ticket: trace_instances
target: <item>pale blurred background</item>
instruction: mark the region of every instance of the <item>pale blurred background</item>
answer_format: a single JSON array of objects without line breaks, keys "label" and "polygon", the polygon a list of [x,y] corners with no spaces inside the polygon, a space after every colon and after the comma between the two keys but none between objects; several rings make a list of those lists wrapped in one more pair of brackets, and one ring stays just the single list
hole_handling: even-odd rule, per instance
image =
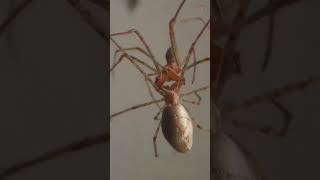
[{"label": "pale blurred background", "polygon": [[[155,159],[152,139],[158,124],[153,118],[158,111],[156,105],[152,105],[147,107],[132,111],[114,118],[111,124],[111,151],[110,155],[111,175],[111,180],[124,180],[122,179],[143,180],[151,179],[158,180],[175,180],[179,179],[190,180],[210,180],[210,166],[209,162],[210,156],[209,148],[210,142],[209,133],[194,128],[194,142],[193,147],[189,153],[185,154],[176,153],[173,149],[166,141],[160,131],[158,137],[158,147],[159,157]],[[168,23],[170,19],[175,13],[181,1],[164,0],[160,1],[153,1],[141,0],[134,12],[128,12],[123,1],[111,0],[110,33],[126,31],[133,28],[139,30],[149,45],[156,58],[161,64],[165,64],[165,54],[170,44],[169,38]],[[111,89],[110,93],[110,114],[114,113],[137,104],[152,100],[151,99],[142,75],[127,61],[123,61],[117,68],[115,74],[115,78],[110,77],[110,85]],[[175,29],[176,31],[181,57],[185,57],[192,42],[203,26],[203,24],[197,21],[183,24],[177,24]],[[200,0],[198,1],[188,1],[187,0],[179,15],[178,19],[198,16],[202,17],[206,22],[210,17],[209,0]],[[203,100],[200,106],[186,104],[198,122],[206,128],[209,128],[210,108],[210,92],[208,90],[200,93]],[[187,86],[182,88],[182,92],[187,92],[204,86],[209,85],[210,75],[210,67],[208,62],[197,67],[196,82],[191,86],[191,69],[186,75],[186,80]],[[196,50],[198,59],[210,56],[209,33],[208,28],[199,41]],[[115,38],[123,48],[137,46],[142,47],[141,43],[133,34]],[[112,60],[116,48],[111,42],[110,47],[110,59]],[[130,52],[130,54],[142,58],[148,62],[149,60],[135,52]],[[196,99],[190,95],[189,99]],[[161,96],[156,93],[157,97]]]}]

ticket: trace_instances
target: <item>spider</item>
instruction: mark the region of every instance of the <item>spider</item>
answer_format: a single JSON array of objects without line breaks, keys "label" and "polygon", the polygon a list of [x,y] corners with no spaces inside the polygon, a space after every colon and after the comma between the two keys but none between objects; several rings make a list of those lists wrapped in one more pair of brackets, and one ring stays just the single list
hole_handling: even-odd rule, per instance
[{"label": "spider", "polygon": [[[211,57],[207,57],[200,60],[196,59],[195,47],[198,41],[210,23],[210,19],[206,22],[192,43],[185,58],[182,59],[179,53],[176,41],[176,37],[174,28],[177,21],[177,18],[186,0],[183,0],[180,4],[175,14],[171,19],[169,23],[169,30],[171,46],[168,49],[166,55],[166,64],[163,66],[156,60],[150,48],[143,37],[138,30],[134,29],[124,32],[110,34],[110,41],[118,48],[115,52],[114,57],[114,62],[110,70],[111,73],[121,61],[126,58],[144,77],[149,93],[153,101],[148,103],[149,105],[154,103],[158,106],[159,110],[154,119],[157,119],[162,112],[162,116],[153,138],[155,156],[158,156],[156,143],[157,137],[160,127],[162,127],[162,131],[166,139],[175,150],[179,152],[184,153],[190,150],[192,145],[192,123],[196,124],[196,128],[203,129],[201,125],[198,124],[194,118],[191,118],[191,114],[189,110],[181,104],[182,101],[194,104],[200,104],[201,98],[198,92],[209,88],[207,86],[185,94],[180,94],[180,89],[185,83],[184,73],[188,70],[192,68],[194,69],[192,84],[194,82],[196,67],[199,63],[208,62]],[[140,47],[122,48],[114,39],[115,36],[129,35],[131,34],[136,35],[145,47],[146,51]],[[145,55],[153,64],[153,67],[146,62],[134,56],[128,54],[127,51],[137,51]],[[198,98],[198,102],[185,100],[182,97],[186,96],[194,94]],[[112,115],[111,118],[112,118],[126,112],[144,106],[140,106],[121,111]],[[156,100],[151,88],[151,85],[164,99]],[[154,72],[148,75],[141,66]],[[165,105],[161,107],[158,103],[162,101],[166,102]],[[117,59],[115,58],[119,52],[123,54]],[[189,64],[191,56],[193,56],[193,63]],[[154,82],[149,76],[156,76]],[[166,85],[171,82],[172,84]]]}]

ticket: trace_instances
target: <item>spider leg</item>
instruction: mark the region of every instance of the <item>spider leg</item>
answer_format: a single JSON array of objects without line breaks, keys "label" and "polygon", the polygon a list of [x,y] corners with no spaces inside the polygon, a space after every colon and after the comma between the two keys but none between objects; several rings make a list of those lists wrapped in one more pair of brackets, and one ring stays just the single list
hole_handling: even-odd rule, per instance
[{"label": "spider leg", "polygon": [[[154,147],[155,157],[158,157],[157,144],[157,139],[158,135],[161,125],[161,118],[158,124],[157,128],[153,137],[153,141]],[[162,110],[160,110],[160,113],[158,114],[160,114]]]},{"label": "spider leg", "polygon": [[213,97],[214,100],[216,101],[219,96],[221,88],[219,87],[221,87],[219,83],[223,64],[224,62],[224,51],[222,48],[218,48],[215,46],[212,47],[214,48],[211,48],[212,53],[209,54],[213,54],[213,60],[211,63],[211,67],[210,76],[212,80],[211,81],[212,84],[210,85],[212,86],[211,93]]},{"label": "spider leg", "polygon": [[214,17],[218,17],[218,19],[223,19],[224,17],[223,11],[219,1],[217,0],[213,0],[211,4],[210,3],[211,7],[212,11],[213,9],[213,13]]},{"label": "spider leg", "polygon": [[177,63],[180,68],[181,66],[181,62],[179,53],[176,41],[176,37],[174,29],[174,26],[176,22],[176,20],[180,11],[186,0],[182,0],[182,1],[177,10],[175,14],[171,19],[169,23],[169,29],[171,45],[172,49],[173,49],[176,62]]},{"label": "spider leg", "polygon": [[186,68],[186,71],[190,69],[195,66],[197,66],[197,65],[205,62],[209,62],[210,61],[210,57],[207,57],[202,59],[198,61],[197,61],[194,63],[190,65]]},{"label": "spider leg", "polygon": [[[263,72],[265,71],[269,63],[271,54],[272,54],[272,45],[274,37],[274,33],[275,17],[275,13],[271,13],[271,15],[269,17],[269,23],[268,36],[267,45],[265,53],[265,58],[263,63],[261,69]],[[270,0],[271,5],[273,2],[274,4],[273,0]]]},{"label": "spider leg", "polygon": [[[131,47],[129,48],[123,48],[124,51],[136,51],[140,52],[146,56],[151,59],[150,55],[145,51],[141,48],[139,47]],[[116,58],[119,52],[120,54],[121,50],[120,51],[119,49],[115,51],[113,59],[113,65],[115,62]],[[159,65],[162,67],[160,64]],[[156,71],[155,69],[154,71]]]},{"label": "spider leg", "polygon": [[265,93],[259,96],[254,96],[247,99],[239,103],[235,104],[227,104],[221,108],[223,113],[232,112],[251,107],[258,104],[266,102],[270,102],[273,99],[275,99],[292,94],[293,93],[302,91],[307,88],[320,85],[320,77],[310,77],[308,79],[292,83],[290,83],[284,86]]},{"label": "spider leg", "polygon": [[[145,76],[145,82],[149,93],[153,101],[155,101],[156,100],[154,95],[149,84],[151,82],[148,82],[147,77],[149,76]],[[160,107],[159,103],[155,103],[159,109],[160,111],[161,109],[161,105]]]},{"label": "spider leg", "polygon": [[[156,71],[152,66],[141,60],[133,56],[131,56],[132,60],[133,60],[147,68],[153,72],[157,72]],[[110,69],[110,72],[114,72],[114,70],[116,67],[126,56],[125,54],[124,54],[120,56],[117,61],[116,60]]]},{"label": "spider leg", "polygon": [[190,17],[188,18],[184,18],[178,21],[178,22],[183,23],[194,21],[200,21],[204,26],[206,22],[202,17]]},{"label": "spider leg", "polygon": [[276,101],[276,99],[286,95],[292,94],[292,93],[301,91],[308,87],[318,85],[320,84],[320,78],[318,77],[313,77],[306,80],[294,83],[291,83],[281,88],[276,89],[270,92],[268,92],[260,96],[255,96],[247,99],[237,105],[233,105],[231,104],[224,107],[223,108],[223,113],[236,111],[241,109],[244,108],[248,108],[257,104],[265,102],[271,102],[284,116],[284,123],[283,127],[279,130],[280,129],[275,129],[269,126],[266,126],[262,128],[258,127],[258,126],[251,123],[245,122],[233,121],[233,125],[240,127],[244,127],[248,129],[255,129],[262,133],[267,134],[280,136],[281,137],[286,136],[286,134],[291,123],[292,115],[283,105]]},{"label": "spider leg", "polygon": [[[127,51],[137,51],[142,53],[143,54],[147,57],[151,59],[150,55],[145,51],[142,48],[138,47],[132,47],[130,48],[125,48],[122,50]],[[116,59],[117,55],[121,52],[118,48],[118,50],[116,50],[113,57],[113,61],[112,66],[117,66],[114,64],[118,64],[117,60],[116,62],[117,58]],[[149,69],[150,69],[155,72],[156,72],[156,69],[155,69],[149,65],[147,65]],[[148,63],[142,62],[140,63],[142,64],[146,64]],[[112,75],[114,76],[114,71],[112,71]]]},{"label": "spider leg", "polygon": [[186,110],[190,116],[193,122],[198,129],[201,130],[208,132],[210,132],[210,129],[207,129],[203,128],[203,126],[199,124],[193,116],[191,112],[188,108],[184,106]]},{"label": "spider leg", "polygon": [[165,106],[162,106],[158,112],[154,117],[154,120],[161,120],[160,117],[159,117],[163,110]]},{"label": "spider leg", "polygon": [[192,43],[190,48],[189,49],[188,54],[185,59],[183,63],[183,68],[182,75],[183,77],[186,68],[187,68],[191,54],[192,54],[193,51],[194,53],[194,49],[197,42],[203,33],[205,29],[206,29],[210,22],[210,18],[201,30],[194,41]]},{"label": "spider leg", "polygon": [[[125,109],[121,111],[115,113],[110,116],[110,120],[111,119],[124,113],[137,109],[144,107],[145,107],[152,104],[157,103],[164,101],[164,99],[162,98],[160,99],[158,99],[154,101],[151,101],[139,104],[136,105]],[[180,94],[180,97],[188,96],[196,92],[204,91],[210,88],[209,86],[205,86],[203,87],[202,87],[198,89],[182,94]]]},{"label": "spider leg", "polygon": [[13,22],[15,18],[29,6],[33,0],[26,0],[24,1],[17,5],[18,6],[14,8],[4,20],[4,21],[0,23],[0,36],[4,33],[7,27]]},{"label": "spider leg", "polygon": [[200,95],[199,96],[198,92],[194,92],[193,94],[197,97],[197,101],[188,100],[183,98],[182,101],[188,103],[195,105],[200,105],[202,99]]},{"label": "spider leg", "polygon": [[[136,61],[140,63],[146,67],[150,69],[154,72],[156,72],[156,70],[151,67],[151,66],[147,64],[143,61],[133,56],[130,56],[130,59],[128,58],[131,63],[143,74],[145,78],[144,79],[149,93],[153,101],[154,99],[155,101],[155,97],[153,93],[149,84],[150,82],[153,86],[153,82],[152,81],[148,81],[149,77],[142,69],[137,63],[136,65],[134,61]],[[128,56],[127,54],[123,54],[119,59],[119,61],[117,61],[111,69],[110,71],[112,71],[116,66],[116,65],[120,63],[123,58],[127,58]],[[155,103],[158,107],[160,110],[160,105],[157,103]],[[124,52],[124,49],[117,49],[119,50],[123,50]]]},{"label": "spider leg", "polygon": [[[192,80],[192,84],[194,84],[196,72],[196,67],[198,66],[194,66],[193,70],[194,68]],[[193,59],[195,64],[197,61],[196,54],[194,48],[193,51],[193,56],[194,58]]]},{"label": "spider leg", "polygon": [[147,73],[142,70],[140,66],[138,66],[132,57],[133,56],[128,55],[118,43],[111,37],[110,36],[111,41],[117,46],[117,48],[121,50],[121,51],[124,55],[134,66],[147,80],[148,81],[153,85],[154,89],[162,95],[164,93],[163,90],[158,88],[150,78],[147,74]]},{"label": "spider leg", "polygon": [[[135,60],[139,60],[138,58],[131,56],[130,56],[119,46],[115,40],[111,38],[112,42],[123,52],[124,57],[128,59],[140,73],[142,73],[145,79],[145,82],[146,84],[150,95],[154,102],[155,100],[155,98],[153,94],[149,85],[149,83],[153,86],[156,91],[162,95],[164,94],[163,90],[158,88],[150,78],[147,74],[148,73],[144,72],[142,68],[137,64],[136,64]],[[160,110],[160,104],[159,106],[158,102],[155,102],[155,103],[158,107]]]},{"label": "spider leg", "polygon": [[142,35],[140,34],[138,30],[134,29],[130,29],[129,31],[116,33],[110,34],[110,38],[114,36],[128,35],[134,33],[143,44],[145,47],[148,53],[148,57],[151,57],[149,58],[153,61],[155,68],[156,66],[157,73],[160,73],[160,68],[161,66],[159,62],[158,63],[154,56],[149,46],[146,42]]},{"label": "spider leg", "polygon": [[278,129],[271,126],[267,126],[259,127],[248,122],[240,121],[235,121],[237,120],[232,121],[233,125],[236,127],[245,128],[267,135],[272,135],[280,137],[286,137],[287,135],[288,130],[292,120],[293,115],[281,104],[274,99],[272,99],[271,102],[284,116],[284,123],[282,128]]},{"label": "spider leg", "polygon": [[[227,64],[228,65],[232,65],[231,68],[234,69],[234,64],[238,70],[238,72],[241,72],[240,62],[238,59],[239,56],[235,51],[238,39],[239,39],[240,31],[233,31],[229,36],[225,45],[224,45],[223,49],[221,48],[220,47],[221,50],[220,54],[218,50],[214,51],[214,53],[218,53],[218,57],[222,53],[218,60],[220,62],[213,62],[219,66],[215,67],[219,70],[214,72],[215,73],[214,78],[215,87],[215,91],[214,95],[216,98],[220,96],[220,93],[224,83],[230,73],[229,73]],[[240,6],[236,15],[232,22],[233,26],[243,21],[244,21],[246,13],[248,9],[250,2],[250,0],[245,0],[240,3]],[[220,48],[216,46],[215,46],[213,47],[216,48]]]},{"label": "spider leg", "polygon": [[[218,18],[215,18],[212,23],[214,28],[210,29],[210,25],[209,23],[208,28],[209,32],[211,30],[214,35],[211,39],[216,40],[223,36],[224,36],[230,32],[231,32],[231,26],[224,23]],[[188,17],[190,18],[185,18],[179,21],[181,23],[185,23],[195,21],[193,22],[197,21],[203,24],[204,26],[206,23],[206,21],[201,17]]]}]

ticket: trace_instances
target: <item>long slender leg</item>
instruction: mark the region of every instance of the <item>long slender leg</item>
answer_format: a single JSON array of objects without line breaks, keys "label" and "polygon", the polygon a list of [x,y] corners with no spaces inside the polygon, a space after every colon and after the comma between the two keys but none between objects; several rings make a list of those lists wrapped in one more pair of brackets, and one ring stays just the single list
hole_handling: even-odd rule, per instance
[{"label": "long slender leg", "polygon": [[[206,24],[206,21],[201,17],[190,17],[188,18],[184,18],[178,21],[180,23],[185,23],[194,21],[198,21],[204,25]],[[207,26],[209,27],[207,27],[210,32],[210,25]]]},{"label": "long slender leg", "polygon": [[269,102],[273,104],[284,116],[284,124],[282,128],[280,129],[276,129],[272,127],[268,126],[263,127],[259,127],[255,124],[242,121],[243,122],[237,121],[233,121],[233,124],[238,127],[243,127],[249,129],[258,131],[262,133],[270,135],[274,135],[282,137],[286,136],[289,127],[291,123],[292,115],[283,105],[276,101],[277,98],[294,93],[295,92],[301,91],[308,87],[318,85],[320,84],[320,78],[310,78],[307,80],[289,84],[281,88],[276,89],[261,96],[255,96],[246,100],[241,103],[237,105],[229,105],[229,108],[228,106],[223,108],[223,113],[239,110],[243,108],[247,108],[257,104],[265,102]]},{"label": "long slender leg", "polygon": [[10,176],[14,175],[20,172],[28,170],[28,168],[30,168],[48,161],[60,158],[66,155],[76,152],[98,145],[106,143],[110,141],[110,134],[108,133],[103,133],[101,134],[97,134],[92,136],[84,137],[84,138],[65,145],[57,147],[57,148],[50,149],[49,151],[42,153],[34,157],[14,164],[6,168],[2,167],[0,173],[0,179],[2,180],[6,179],[10,179]]},{"label": "long slender leg", "polygon": [[158,62],[156,60],[149,46],[146,42],[143,37],[139,32],[139,31],[135,29],[131,29],[131,30],[124,32],[122,32],[110,34],[110,39],[113,36],[119,36],[123,35],[132,34],[132,33],[136,34],[139,39],[143,44],[147,50],[152,61],[153,61],[154,65],[156,68],[158,73],[160,73],[160,66]]},{"label": "long slender leg", "polygon": [[161,120],[160,120],[154,135],[153,137],[153,141],[154,147],[155,157],[158,157],[157,144],[157,138],[160,128],[161,124]]},{"label": "long slender leg", "polygon": [[0,37],[2,34],[8,26],[9,25],[10,25],[17,16],[30,5],[33,0],[25,0],[21,3],[11,12],[10,13],[4,20],[0,25]]},{"label": "long slender leg", "polygon": [[[149,77],[140,67],[139,69],[139,65],[136,64],[135,65],[133,60],[136,60],[137,61],[147,66],[148,67],[144,62],[133,56],[130,56],[130,57],[129,61],[134,64],[137,69],[142,73],[143,73],[143,74],[145,78],[145,82],[149,93],[153,101],[154,99],[155,101],[155,97],[149,85],[150,82],[153,85],[152,81],[148,81]],[[120,57],[119,62],[115,64],[116,65],[112,67],[111,70],[112,71],[115,67],[121,60],[121,59],[125,57],[127,58],[128,55],[127,54],[123,54],[123,55],[124,56]],[[160,105],[157,103],[155,103],[158,107],[160,110]],[[123,51],[125,50],[123,49],[118,49]],[[156,71],[154,70],[153,70],[154,72]],[[130,60],[131,58],[132,60]]]},{"label": "long slender leg", "polygon": [[198,21],[202,23],[204,26],[206,22],[202,17],[190,17],[188,18],[184,18],[178,21],[179,22],[184,23],[194,21]]},{"label": "long slender leg", "polygon": [[[125,48],[122,50],[127,51],[136,51],[140,52],[149,58],[151,58],[149,54],[141,48],[139,47],[131,47],[129,48]],[[119,55],[117,54],[121,52],[119,49],[115,51],[113,58],[113,64],[115,64],[117,55]],[[156,71],[155,69],[154,71]]]},{"label": "long slender leg", "polygon": [[189,61],[191,55],[194,49],[197,42],[200,38],[204,31],[206,29],[210,22],[210,18],[201,30],[199,34],[198,34],[196,38],[192,43],[190,48],[189,49],[188,54],[185,59],[183,63],[183,67],[182,75],[183,77],[186,68],[187,68]]},{"label": "long slender leg", "polygon": [[212,87],[211,91],[212,90],[211,94],[213,98],[216,101],[219,96],[220,92],[220,83],[219,85],[220,77],[224,61],[224,50],[215,46],[211,49],[213,52],[209,54],[213,54],[213,60],[211,63],[211,68],[210,72]]},{"label": "long slender leg", "polygon": [[[206,25],[206,21],[201,17],[191,17],[189,18],[185,18],[179,21],[179,22],[184,23],[194,21],[200,21],[204,26]],[[195,50],[194,48],[191,50],[192,52],[194,63],[195,64],[197,61]],[[193,76],[192,80],[192,84],[194,83],[196,74],[196,67],[195,65],[193,66],[194,68]],[[208,27],[207,27],[210,32],[210,27],[208,24]],[[188,67],[188,65],[186,68],[187,71]]]},{"label": "long slender leg", "polygon": [[179,53],[176,41],[175,31],[174,30],[174,26],[176,22],[176,20],[181,9],[185,2],[185,0],[183,0],[177,10],[173,18],[172,17],[169,23],[169,29],[171,45],[173,49],[176,62],[177,63],[180,68],[181,66],[181,62]]},{"label": "long slender leg", "polygon": [[[114,63],[111,68],[110,71],[112,74],[113,78],[115,78],[115,73],[114,68],[124,59],[125,55],[124,55],[120,56],[120,57],[117,62],[112,62]],[[139,63],[143,65],[150,70],[154,72],[155,72],[155,69],[151,66],[143,61],[133,56],[132,55],[132,59],[137,61]]]},{"label": "long slender leg", "polygon": [[[196,67],[198,66],[194,66],[193,76],[192,80],[192,84],[194,84],[196,73]],[[195,64],[197,61],[196,54],[194,48],[193,51],[193,56],[194,58],[193,59]]]},{"label": "long slender leg", "polygon": [[[269,63],[271,54],[272,54],[272,45],[274,37],[274,31],[275,17],[275,13],[271,13],[270,17],[269,18],[269,23],[268,36],[267,45],[265,53],[265,58],[263,63],[261,69],[263,72],[265,71]],[[273,2],[273,0],[270,0],[271,5]]]},{"label": "long slender leg", "polygon": [[[213,62],[218,64],[219,67],[215,67],[219,70],[215,72],[215,80],[214,78],[215,88],[213,89],[214,93],[214,97],[217,101],[217,98],[221,96],[220,95],[223,86],[229,75],[234,73],[234,65],[236,65],[237,69],[240,69],[240,64],[239,60],[235,60],[235,50],[237,42],[239,38],[240,33],[239,31],[235,31],[230,34],[224,47],[221,52],[223,57],[219,57],[219,62]],[[243,21],[245,18],[246,12],[247,12],[250,0],[245,0],[241,1],[240,6],[236,15],[232,23],[234,25],[238,23]],[[230,69],[231,67],[232,71],[230,73]]]},{"label": "long slender leg", "polygon": [[259,127],[259,126],[248,122],[240,121],[232,121],[233,125],[237,127],[247,128],[248,129],[262,133],[266,135],[272,135],[282,137],[286,137],[293,115],[280,103],[278,102],[274,99],[272,99],[271,102],[283,115],[284,117],[284,122],[282,128],[278,129],[271,126],[269,126]]},{"label": "long slender leg", "polygon": [[197,65],[205,62],[209,62],[210,61],[210,57],[205,57],[207,58],[204,58],[190,65],[186,68],[186,71],[190,69],[195,66],[197,66]]},{"label": "long slender leg", "polygon": [[290,125],[291,125],[292,120],[293,116],[291,112],[285,108],[282,104],[278,102],[274,99],[272,99],[272,104],[282,113],[284,118],[284,122],[283,126],[277,134],[280,136],[286,136]]},{"label": "long slender leg", "polygon": [[261,103],[267,102],[271,102],[272,99],[277,99],[283,96],[286,96],[296,92],[302,91],[307,88],[309,87],[318,86],[320,85],[320,77],[310,77],[308,79],[292,83],[290,83],[284,86],[265,93],[259,96],[254,96],[242,101],[242,102],[234,104],[235,103],[230,103],[223,105],[221,109],[223,113],[227,113],[234,112],[239,110],[248,108]]},{"label": "long slender leg", "polygon": [[[151,82],[148,82],[147,78],[145,78],[145,82],[149,93],[153,101],[155,101],[156,100],[154,95],[149,84]],[[155,103],[159,109],[160,111],[161,109],[161,108],[159,104],[160,103]]]},{"label": "long slender leg", "polygon": [[[148,78],[145,78],[145,82],[148,89],[148,91],[152,99],[155,100],[154,94],[153,93],[148,83],[151,83],[146,79]],[[152,67],[148,65],[144,62],[137,58],[133,56],[130,57],[134,60],[135,60],[140,63],[144,65],[150,69],[154,72],[156,71],[152,68]],[[126,57],[124,53],[119,59],[119,61],[114,64],[114,67],[113,65],[110,71],[113,72],[115,71],[112,71],[116,66],[118,64]],[[156,104],[158,107],[159,109],[160,107],[160,106],[157,102]],[[148,75],[147,77],[149,77]]]},{"label": "long slender leg", "polygon": [[[124,113],[134,110],[144,107],[145,107],[152,104],[157,103],[164,101],[164,99],[162,98],[160,99],[158,99],[154,101],[151,101],[139,104],[136,105],[125,109],[121,111],[117,112],[113,114],[111,114],[110,119],[111,119]],[[180,97],[183,97],[188,96],[196,92],[204,91],[210,88],[210,86],[206,86],[202,87],[198,89],[182,94],[180,94]]]},{"label": "long slender leg", "polygon": [[303,0],[279,0],[273,3],[268,3],[266,6],[261,8],[250,14],[242,21],[236,24],[232,25],[228,32],[226,30],[225,34],[232,32],[240,31],[242,29],[257,22],[265,17],[271,15],[269,14],[275,13],[281,9],[300,2],[303,2]]},{"label": "long slender leg", "polygon": [[259,127],[257,124],[244,121],[238,121],[236,120],[232,121],[232,124],[236,127],[245,128],[250,130],[259,132],[266,135],[272,135],[282,137],[286,137],[288,132],[289,127],[291,123],[292,117],[292,115],[284,106],[277,102],[273,102],[272,104],[273,104],[281,111],[284,116],[284,121],[283,125],[280,129],[272,127],[273,126],[267,126]]},{"label": "long slender leg", "polygon": [[[133,56],[131,56],[132,60],[133,60],[143,65],[147,68],[153,72],[157,72],[156,71],[153,67],[141,60]],[[110,72],[113,72],[116,67],[116,66],[127,56],[124,54],[120,56],[118,60],[114,63],[110,69]]]},{"label": "long slender leg", "polygon": [[222,20],[224,16],[223,13],[220,3],[218,0],[213,0],[211,4],[210,4],[213,11],[214,16],[217,17],[217,18]]},{"label": "long slender leg", "polygon": [[[199,95],[197,91],[193,93],[191,94],[193,94],[197,97],[197,101],[193,101],[187,100],[183,98],[182,97],[182,101],[195,105],[200,105],[202,99],[200,95]],[[196,118],[193,118],[190,110],[186,107],[185,107],[187,111],[191,117],[193,121],[197,128],[201,130],[209,131],[211,130],[205,129],[198,123],[197,122],[195,119]]]},{"label": "long slender leg", "polygon": [[[148,78],[145,78],[145,82],[149,93],[152,99],[155,100],[155,97],[150,87],[149,83],[151,83],[146,79]],[[120,60],[126,57],[123,55],[120,57]],[[160,107],[161,106],[157,103],[154,103],[158,106],[159,109]],[[134,60],[134,57],[130,57],[133,58]],[[148,75],[147,77],[149,77]]]},{"label": "long slender leg", "polygon": [[272,103],[275,107],[281,111],[284,116],[284,124],[282,128],[278,129],[271,126],[258,127],[257,125],[254,125],[248,122],[234,121],[233,122],[234,125],[239,127],[243,127],[249,129],[268,135],[273,135],[281,137],[285,137],[287,135],[288,129],[291,123],[292,117],[293,117],[292,115],[283,105],[276,101],[277,100],[272,99]]},{"label": "long slender leg", "polygon": [[[146,56],[152,60],[152,57],[145,51],[141,48],[139,47],[132,47],[130,48],[123,48],[124,51],[137,51],[142,53]],[[117,54],[121,52],[122,51],[118,49],[118,50],[115,51],[113,58],[113,65],[116,64],[116,60]],[[157,72],[156,69],[155,69],[149,65],[148,66],[148,68],[151,69],[155,72]],[[162,69],[163,67],[159,62],[158,64]],[[146,64],[148,63],[143,62],[142,64]]]},{"label": "long slender leg", "polygon": [[203,130],[209,132],[211,131],[208,129],[203,128],[203,126],[199,124],[193,116],[190,110],[186,107],[185,108],[189,114],[193,122],[199,130]]},{"label": "long slender leg", "polygon": [[197,97],[197,101],[193,101],[182,98],[182,101],[188,103],[195,105],[200,105],[202,99],[200,95],[199,96],[198,92],[194,92],[196,93],[192,93]]},{"label": "long slender leg", "polygon": [[161,114],[165,106],[162,106],[158,112],[154,117],[154,120],[160,120],[160,117],[159,117]]},{"label": "long slender leg", "polygon": [[303,0],[279,0],[271,3],[269,3],[264,7],[249,15],[248,16],[244,21],[238,24],[238,27],[235,26],[234,30],[240,30],[241,28],[256,22],[264,17],[276,12],[281,9],[300,2],[303,2]]},{"label": "long slender leg", "polygon": [[118,49],[120,49],[125,56],[134,66],[150,83],[151,84],[152,84],[154,88],[159,94],[164,95],[164,91],[163,89],[159,89],[153,82],[145,72],[136,64],[132,57],[128,55],[118,43],[111,37],[110,36],[111,41],[116,45]]}]

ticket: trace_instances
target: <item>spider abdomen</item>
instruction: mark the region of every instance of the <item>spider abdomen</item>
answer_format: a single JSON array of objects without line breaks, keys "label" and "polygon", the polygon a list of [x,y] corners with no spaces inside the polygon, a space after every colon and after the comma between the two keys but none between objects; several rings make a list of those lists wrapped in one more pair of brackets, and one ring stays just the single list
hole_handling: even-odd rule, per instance
[{"label": "spider abdomen", "polygon": [[171,146],[177,151],[183,153],[185,153],[191,149],[193,141],[193,129],[192,120],[185,108],[180,104],[170,104],[165,107],[162,114],[161,125],[162,131],[164,136]]}]

